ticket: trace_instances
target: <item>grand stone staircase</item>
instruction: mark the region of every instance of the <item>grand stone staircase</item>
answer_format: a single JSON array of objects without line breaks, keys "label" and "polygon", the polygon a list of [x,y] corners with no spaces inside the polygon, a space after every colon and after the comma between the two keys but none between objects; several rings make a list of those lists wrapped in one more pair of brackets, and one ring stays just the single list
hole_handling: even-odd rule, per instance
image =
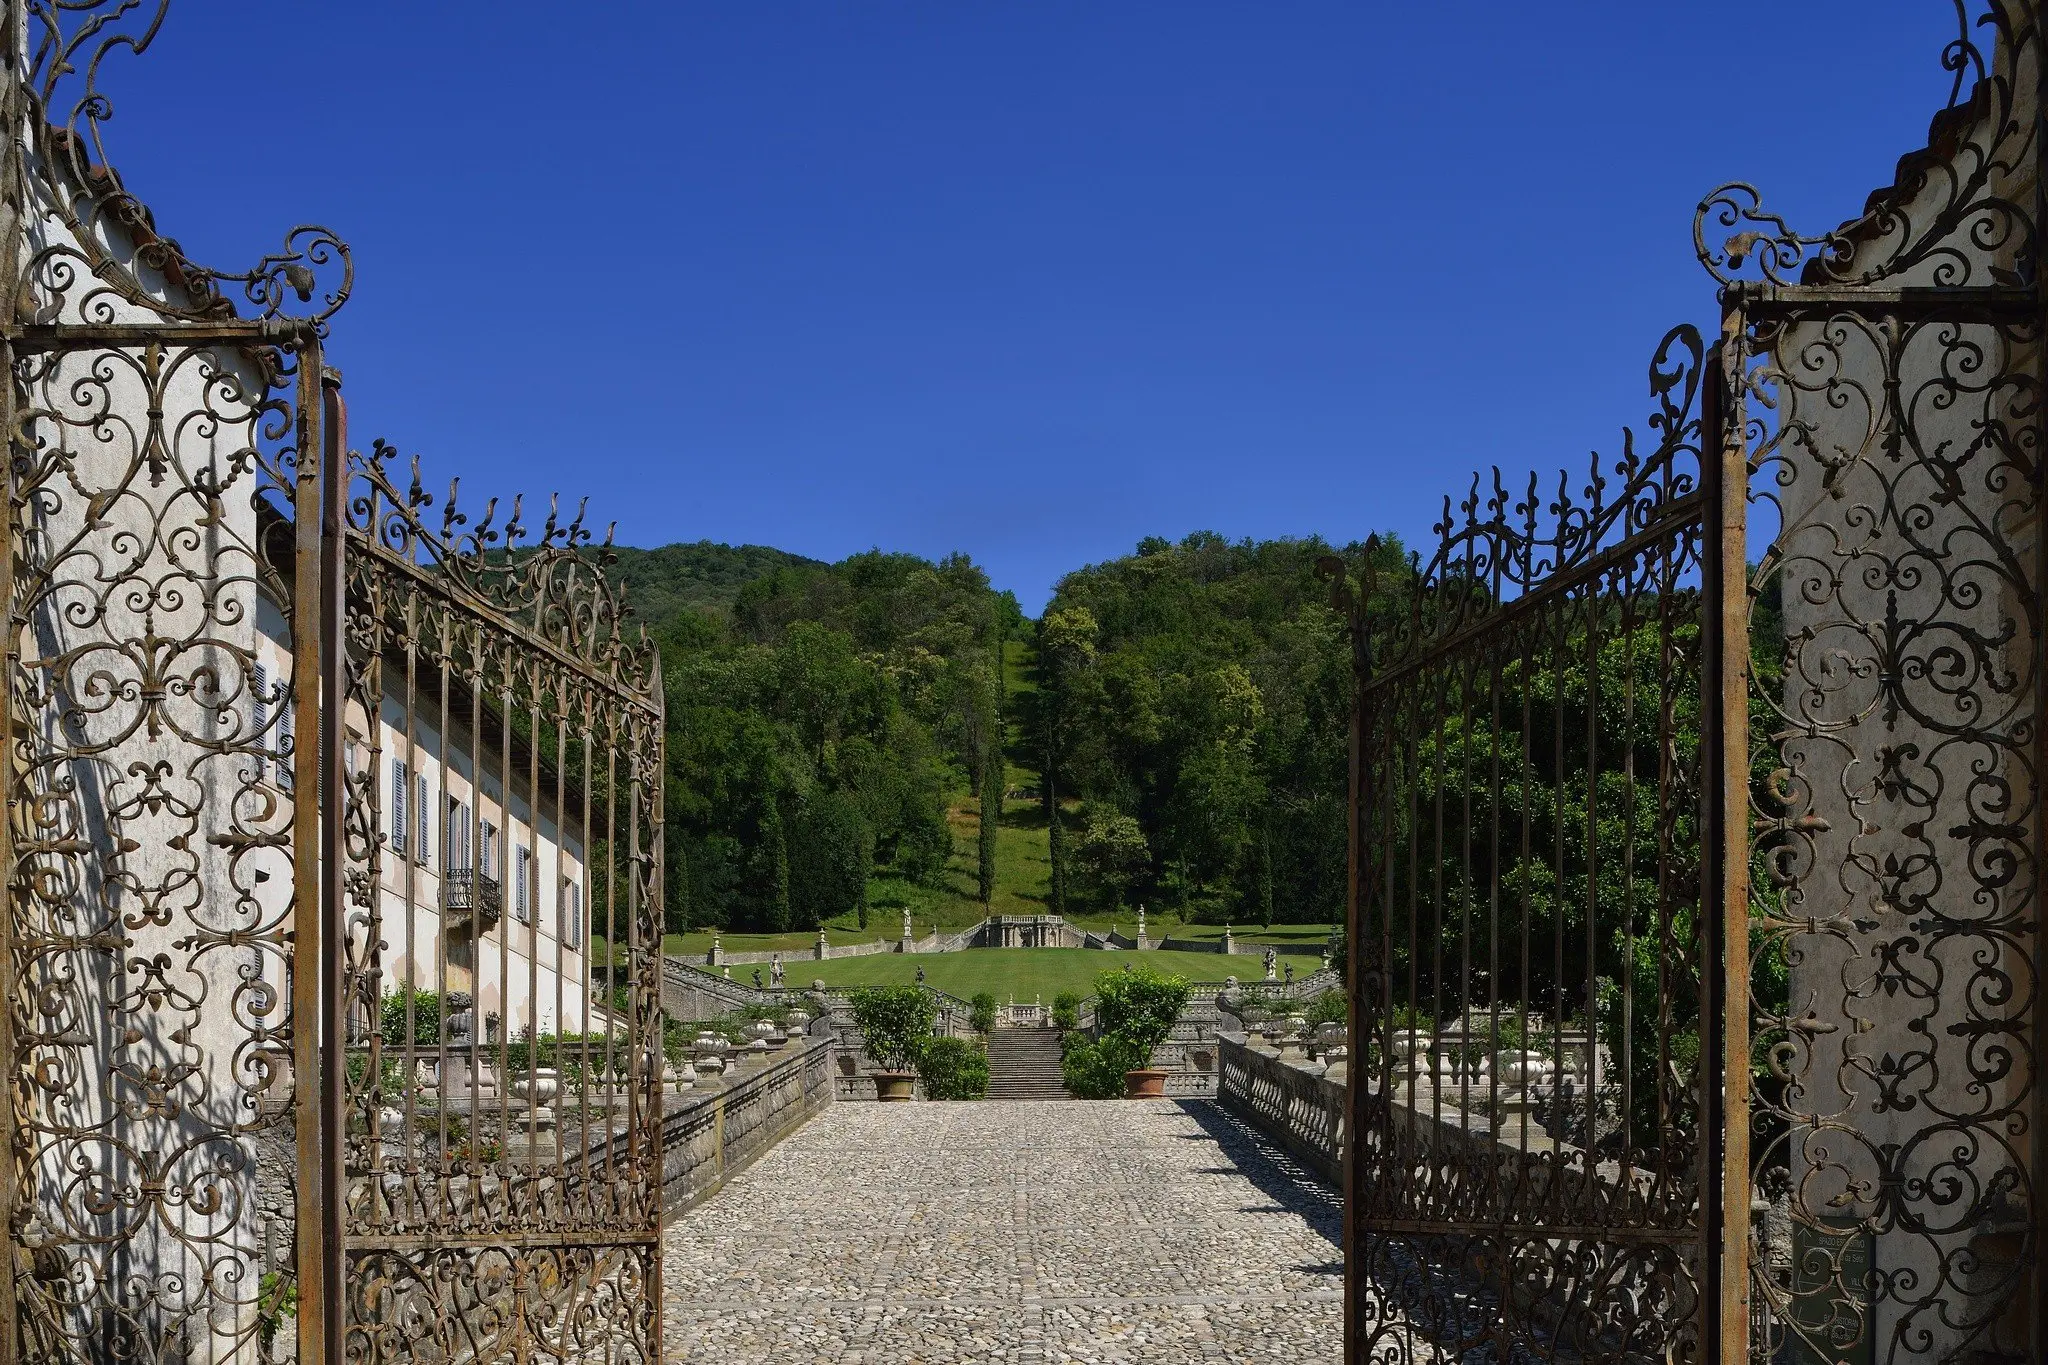
[{"label": "grand stone staircase", "polygon": [[998,1028],[989,1036],[988,1055],[990,1074],[987,1100],[1064,1100],[1070,1098],[1064,1087],[1058,1030],[1046,1028]]}]

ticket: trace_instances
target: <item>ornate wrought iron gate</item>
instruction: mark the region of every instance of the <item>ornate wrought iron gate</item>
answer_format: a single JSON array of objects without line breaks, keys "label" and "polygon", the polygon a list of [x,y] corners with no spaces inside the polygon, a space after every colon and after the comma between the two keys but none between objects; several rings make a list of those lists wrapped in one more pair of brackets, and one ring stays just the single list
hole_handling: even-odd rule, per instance
[{"label": "ornate wrought iron gate", "polygon": [[1348,1212],[1353,1359],[1408,1359],[1434,1351],[1506,1359],[1538,1342],[1561,1357],[1697,1356],[1715,1318],[1712,1277],[1713,1097],[1715,932],[1700,912],[1708,628],[1702,569],[1722,562],[1713,463],[1702,471],[1702,400],[1715,369],[1698,333],[1683,327],[1666,336],[1651,365],[1651,440],[1574,485],[1481,488],[1446,512],[1433,556],[1390,575],[1371,566],[1352,598],[1360,647],[1352,939],[1355,1033]]},{"label": "ornate wrought iron gate", "polygon": [[1474,490],[1445,516],[1430,559],[1339,582],[1357,646],[1351,947],[1354,1073],[1347,1159],[1350,1359],[1688,1360],[2019,1365],[2048,1351],[2044,1315],[2041,928],[2043,629],[2040,27],[2037,4],[2000,0],[1965,20],[1942,60],[1956,82],[1929,140],[1856,220],[1818,238],[1796,235],[1741,184],[1714,192],[1696,217],[1696,251],[1722,287],[1723,335],[1715,346],[1675,329],[1653,361],[1650,437],[1576,487]]},{"label": "ornate wrought iron gate", "polygon": [[9,1249],[0,1361],[656,1361],[659,1357],[661,689],[654,651],[621,632],[621,610],[581,519],[468,518],[389,471],[389,449],[347,453],[336,377],[321,365],[326,323],[350,290],[347,250],[321,229],[295,228],[283,252],[238,276],[187,260],[103,160],[101,63],[148,47],[164,5],[32,0],[7,12],[0,113],[10,124],[0,235],[12,252],[0,339],[6,362],[5,651],[6,914],[0,921],[0,1054],[8,1065],[0,1122],[11,1158],[0,1191]]},{"label": "ornate wrought iron gate", "polygon": [[662,1030],[659,1014],[662,717],[657,657],[644,638],[632,641],[582,522],[550,512],[533,548],[513,552],[526,533],[516,502],[508,524],[494,525],[495,503],[467,527],[451,488],[434,531],[416,462],[406,487],[389,479],[389,446],[351,458],[344,607],[334,656],[347,662],[341,704],[322,715],[330,782],[348,793],[340,868],[348,925],[340,971],[346,1003],[346,1357],[352,1361],[658,1361]]}]

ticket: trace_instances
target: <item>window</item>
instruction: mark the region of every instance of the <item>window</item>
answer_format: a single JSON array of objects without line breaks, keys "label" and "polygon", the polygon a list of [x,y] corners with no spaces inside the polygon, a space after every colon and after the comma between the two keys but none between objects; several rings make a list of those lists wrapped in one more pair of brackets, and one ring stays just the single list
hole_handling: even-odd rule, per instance
[{"label": "window", "polygon": [[407,816],[408,788],[407,764],[394,758],[393,763],[391,839],[393,850],[403,855],[406,849],[408,827]]},{"label": "window", "polygon": [[416,777],[417,845],[415,852],[416,860],[424,866],[430,861],[430,830],[432,805],[430,801],[428,781],[423,773]]},{"label": "window", "polygon": [[499,875],[497,852],[497,830],[494,824],[489,821],[483,821],[481,827],[481,871],[483,875],[495,878]]},{"label": "window", "polygon": [[470,867],[469,849],[472,818],[470,808],[466,803],[451,797],[447,799],[447,828],[444,834],[444,860],[447,867],[454,871],[467,871]]},{"label": "window", "polygon": [[580,883],[565,878],[561,891],[561,905],[562,923],[560,936],[570,949],[582,949],[584,934],[582,896]]},{"label": "window", "polygon": [[514,917],[522,923],[531,923],[533,917],[529,900],[532,854],[530,850],[522,847],[517,850],[515,860]]}]

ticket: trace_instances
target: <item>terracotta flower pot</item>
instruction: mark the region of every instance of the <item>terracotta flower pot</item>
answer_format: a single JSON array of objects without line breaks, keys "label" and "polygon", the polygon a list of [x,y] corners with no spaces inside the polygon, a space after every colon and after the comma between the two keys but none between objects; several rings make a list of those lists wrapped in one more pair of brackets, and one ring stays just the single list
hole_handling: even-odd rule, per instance
[{"label": "terracotta flower pot", "polygon": [[1166,1072],[1160,1069],[1139,1069],[1126,1072],[1127,1098],[1163,1098]]},{"label": "terracotta flower pot", "polygon": [[906,1102],[914,1099],[915,1072],[907,1071],[879,1071],[874,1074],[877,1087],[877,1100],[885,1102]]}]

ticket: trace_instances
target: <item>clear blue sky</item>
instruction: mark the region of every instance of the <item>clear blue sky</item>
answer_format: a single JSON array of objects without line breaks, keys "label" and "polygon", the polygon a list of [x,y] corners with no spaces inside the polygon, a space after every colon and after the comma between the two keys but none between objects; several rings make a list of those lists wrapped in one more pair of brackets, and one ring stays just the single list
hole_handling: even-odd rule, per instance
[{"label": "clear blue sky", "polygon": [[1712,284],[1690,258],[1690,211],[1712,184],[1743,177],[1810,231],[1849,217],[1924,132],[1948,85],[1935,57],[1951,31],[1947,0],[1836,0],[1783,0],[1765,8],[1666,3],[1087,3],[845,0],[588,4],[179,0],[155,49],[106,71],[117,165],[194,257],[229,269],[255,260],[294,222],[325,222],[354,244],[358,290],[332,331],[359,445],[383,434],[479,489],[586,492],[627,543],[756,541],[830,559],[868,547],[971,554],[1035,613],[1061,571],[1127,551],[1145,534],[1426,536],[1445,492],[1478,466],[1575,466],[1645,411],[1649,350],[1671,322],[1713,320]]}]

